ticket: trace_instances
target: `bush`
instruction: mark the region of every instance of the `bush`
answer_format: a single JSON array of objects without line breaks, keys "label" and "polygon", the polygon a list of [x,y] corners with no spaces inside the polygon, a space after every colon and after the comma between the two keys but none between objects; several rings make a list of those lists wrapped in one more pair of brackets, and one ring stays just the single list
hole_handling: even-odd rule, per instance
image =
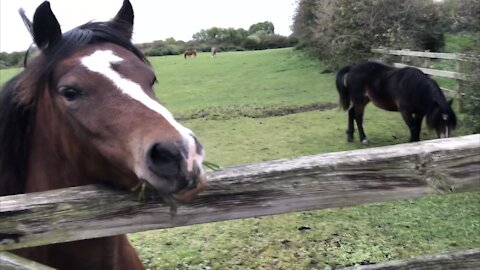
[{"label": "bush", "polygon": [[268,35],[266,36],[265,36],[261,43],[263,48],[266,49],[271,49],[288,47],[289,45],[289,41],[287,37],[279,35]]},{"label": "bush", "polygon": [[478,15],[480,12],[480,0],[445,0],[443,5],[441,5],[442,10],[447,32],[468,32],[477,31],[478,27],[480,24],[480,19]]},{"label": "bush", "polygon": [[[480,95],[480,69],[475,72],[473,81],[466,83],[464,88],[465,98],[462,100],[463,104],[463,109],[465,113],[464,125],[470,132],[475,133],[480,133],[480,99],[479,101]],[[476,98],[469,98],[474,97]]]},{"label": "bush", "polygon": [[158,56],[173,55],[177,55],[183,53],[185,49],[185,45],[184,42],[178,41],[180,42],[173,42],[169,41],[168,43],[163,41],[156,41],[148,48],[144,48],[144,52],[146,56]]},{"label": "bush", "polygon": [[256,35],[250,35],[244,40],[243,47],[248,50],[256,50],[259,46],[261,42],[261,39]]},{"label": "bush", "polygon": [[443,29],[439,26],[434,26],[429,28],[424,31],[419,35],[418,40],[419,47],[429,51],[436,52],[442,51],[445,45],[445,38]]},{"label": "bush", "polygon": [[[463,101],[463,106],[466,117],[464,118],[466,128],[473,133],[480,133],[480,87],[480,63],[478,62],[471,67],[472,80],[467,82],[464,88],[465,98]],[[466,52],[480,57],[480,7],[477,6],[477,12],[471,14],[470,21],[478,22],[478,24],[472,25],[470,29],[473,31],[473,46],[466,46],[465,49]],[[476,2],[480,5],[480,1]]]},{"label": "bush", "polygon": [[24,51],[22,52],[14,52],[10,53],[2,52],[0,54],[0,68],[6,68],[19,67],[23,66],[23,62],[26,52]]},{"label": "bush", "polygon": [[437,49],[442,46],[442,36],[438,35],[437,26],[441,19],[439,7],[430,1],[407,0],[403,1],[389,0],[378,1],[362,0],[355,1],[343,0],[332,1],[328,0],[301,0],[295,15],[293,28],[295,37],[299,38],[299,45],[312,54],[325,60],[334,68],[366,59],[371,56],[370,48],[381,46],[398,49],[406,48],[422,50],[428,47]]}]

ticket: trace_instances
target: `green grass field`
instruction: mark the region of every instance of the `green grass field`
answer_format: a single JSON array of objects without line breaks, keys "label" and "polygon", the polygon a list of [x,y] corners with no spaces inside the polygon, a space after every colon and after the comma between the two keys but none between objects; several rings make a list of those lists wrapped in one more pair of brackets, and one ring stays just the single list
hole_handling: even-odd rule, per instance
[{"label": "green grass field", "polygon": [[[306,212],[207,224],[131,234],[130,238],[148,269],[331,269],[359,264],[365,264],[480,247],[480,195],[476,193],[426,197],[422,199]],[[321,74],[324,65],[290,49],[264,51],[219,53],[216,59],[201,53],[195,58],[185,60],[182,56],[173,56],[149,58],[158,76],[157,96],[185,125],[194,131],[205,146],[208,161],[224,166],[329,152],[366,148],[357,142],[347,144],[345,134],[347,114],[331,106],[338,101],[333,73]],[[407,142],[408,131],[399,114],[380,110],[369,104],[365,116],[365,129],[373,147]],[[314,105],[325,109],[282,115],[292,109],[304,108]],[[2,84],[15,71],[1,70],[0,77]],[[436,136],[424,127],[421,139],[430,139]],[[455,135],[465,134],[461,128]]]}]

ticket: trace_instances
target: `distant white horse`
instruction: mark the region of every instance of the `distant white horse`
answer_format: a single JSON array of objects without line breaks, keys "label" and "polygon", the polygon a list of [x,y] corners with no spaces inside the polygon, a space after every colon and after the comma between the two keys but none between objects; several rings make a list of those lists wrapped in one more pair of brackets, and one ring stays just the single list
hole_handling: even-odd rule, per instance
[{"label": "distant white horse", "polygon": [[217,51],[215,47],[212,47],[211,50],[212,58],[215,58],[216,56]]}]

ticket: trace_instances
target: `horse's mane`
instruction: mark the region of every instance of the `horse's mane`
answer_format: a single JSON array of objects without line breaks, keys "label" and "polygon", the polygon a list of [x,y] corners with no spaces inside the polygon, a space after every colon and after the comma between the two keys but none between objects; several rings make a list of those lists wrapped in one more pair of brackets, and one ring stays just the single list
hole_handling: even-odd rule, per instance
[{"label": "horse's mane", "polygon": [[20,193],[24,189],[24,185],[26,173],[26,166],[28,146],[28,139],[30,131],[29,126],[32,121],[31,106],[22,106],[12,103],[16,84],[20,75],[17,75],[6,84],[0,92],[0,196]]},{"label": "horse's mane", "polygon": [[32,131],[36,105],[36,100],[49,83],[52,71],[58,62],[66,58],[79,49],[91,44],[102,43],[113,43],[129,50],[144,62],[148,62],[144,55],[131,43],[130,38],[123,33],[131,32],[131,25],[122,21],[115,20],[110,22],[90,22],[64,33],[61,40],[53,46],[43,49],[40,54],[28,64],[22,72],[6,83],[0,92],[0,196],[22,193],[24,189],[28,159],[29,144]]}]

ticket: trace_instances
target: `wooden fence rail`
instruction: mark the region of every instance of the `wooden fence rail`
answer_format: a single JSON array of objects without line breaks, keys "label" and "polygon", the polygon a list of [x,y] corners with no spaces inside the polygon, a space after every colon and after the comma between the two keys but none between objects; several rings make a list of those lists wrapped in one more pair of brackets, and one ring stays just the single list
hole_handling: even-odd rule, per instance
[{"label": "wooden fence rail", "polygon": [[400,50],[384,49],[378,48],[380,49],[372,49],[371,52],[383,54],[389,54],[393,55],[404,56],[421,57],[438,59],[453,60],[469,62],[475,62],[479,64],[480,60],[479,56],[463,54],[453,53],[449,53],[427,52],[416,51],[404,50]]},{"label": "wooden fence rail", "polygon": [[0,251],[63,242],[186,225],[299,211],[421,197],[430,194],[480,190],[480,134],[468,136],[375,148],[309,156],[228,168],[209,174],[209,188],[198,198],[190,203],[179,206],[176,214],[172,215],[169,207],[154,201],[148,202],[139,202],[135,194],[111,189],[101,186],[84,186],[43,192],[0,197]]},{"label": "wooden fence rail", "polygon": [[399,260],[369,265],[351,267],[342,269],[340,270],[406,270],[410,269],[419,270],[469,270],[480,269],[480,248],[457,252],[437,255],[424,256],[412,259],[399,261]]},{"label": "wooden fence rail", "polygon": [[[457,80],[467,80],[468,76],[465,74],[457,72],[443,70],[439,70],[427,68],[417,67],[419,69],[426,74],[440,77],[456,79]],[[400,68],[410,66],[410,65],[405,64],[401,63],[394,63],[393,65]]]}]

